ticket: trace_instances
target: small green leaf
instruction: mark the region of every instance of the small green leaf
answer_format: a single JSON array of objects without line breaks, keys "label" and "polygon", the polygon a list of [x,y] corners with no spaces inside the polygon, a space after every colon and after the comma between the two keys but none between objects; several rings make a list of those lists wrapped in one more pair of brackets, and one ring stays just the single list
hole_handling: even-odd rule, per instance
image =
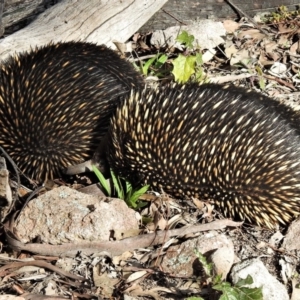
[{"label": "small green leaf", "polygon": [[[151,74],[159,77],[161,75],[160,70],[161,68],[165,63],[168,59],[168,56],[165,54],[158,53],[155,57],[153,57],[150,59],[143,65],[142,70],[143,74],[146,75]],[[150,69],[151,66],[151,71]]]},{"label": "small green leaf", "polygon": [[208,263],[204,255],[200,253],[196,248],[194,251],[200,262],[206,274],[211,280],[213,289],[222,293],[218,299],[223,300],[263,300],[262,288],[249,288],[244,286],[254,283],[252,278],[249,274],[246,279],[241,279],[237,282],[235,286],[232,286],[229,282],[223,281],[221,275],[217,275],[213,276],[212,269],[213,265]]},{"label": "small green leaf", "polygon": [[212,267],[213,267],[211,263],[208,263],[206,258],[202,253],[195,249],[194,251],[199,260],[199,261],[202,265],[203,269],[205,273],[208,277],[212,277]]},{"label": "small green leaf", "polygon": [[238,282],[234,285],[237,287],[241,287],[247,285],[249,285],[253,283],[253,278],[249,275],[245,278],[247,279],[242,279],[240,278]]},{"label": "small green leaf", "polygon": [[137,202],[140,196],[146,193],[149,188],[149,185],[148,185],[143,186],[143,187],[136,191],[134,191],[132,195],[128,196],[127,201],[128,205],[134,208],[139,208],[144,206],[145,204],[143,203],[137,204]]},{"label": "small green leaf", "polygon": [[221,274],[217,274],[213,279],[213,285],[216,285],[222,282],[222,275]]},{"label": "small green leaf", "polygon": [[196,82],[200,82],[204,80],[205,75],[203,67],[202,68],[203,62],[202,53],[197,52],[196,55],[196,59],[195,76],[195,80]]},{"label": "small green leaf", "polygon": [[177,58],[173,60],[173,65],[174,67],[172,72],[174,75],[176,81],[180,83],[185,83],[190,79],[191,75],[195,73],[195,68],[196,56],[191,55],[189,56],[185,56],[181,54],[177,57]]},{"label": "small green leaf", "polygon": [[261,90],[265,90],[265,79],[263,77],[263,73],[262,69],[258,66],[255,67],[255,68],[258,74],[259,78],[259,85]]},{"label": "small green leaf", "polygon": [[160,56],[157,61],[162,65],[168,60],[168,56],[165,54],[164,54]]},{"label": "small green leaf", "polygon": [[240,279],[235,286],[231,286],[228,282],[222,282],[213,286],[213,289],[220,291],[223,293],[220,299],[225,300],[263,300],[262,288],[252,288],[244,287],[244,285],[252,284],[253,282],[252,276],[248,275],[246,279]]},{"label": "small green leaf", "polygon": [[200,82],[203,81],[204,77],[204,73],[203,68],[197,68],[196,72],[195,73],[195,80],[196,82]]},{"label": "small green leaf", "polygon": [[231,288],[231,284],[227,282],[222,282],[213,286],[213,289],[220,291],[223,291],[229,288]]},{"label": "small green leaf", "polygon": [[226,282],[223,282],[217,285],[213,286],[213,289],[217,290],[222,292],[222,294],[219,299],[222,300],[241,300],[237,297],[239,297],[239,295],[237,291],[232,287],[231,287],[230,283]]},{"label": "small green leaf", "polygon": [[126,195],[130,192],[132,191],[132,184],[129,182],[127,181],[125,182],[126,186]]},{"label": "small green leaf", "polygon": [[243,287],[238,290],[237,288],[238,292],[239,290],[239,298],[237,299],[245,300],[263,300],[263,298],[262,287],[256,288],[249,288]]},{"label": "small green leaf", "polygon": [[196,61],[197,65],[198,65],[202,66],[203,64],[203,62],[202,53],[197,52],[196,55]]},{"label": "small green leaf", "polygon": [[262,76],[263,74],[263,73],[262,69],[258,66],[255,67],[255,68],[259,76]]},{"label": "small green leaf", "polygon": [[261,77],[259,80],[259,85],[261,90],[265,90],[265,82],[264,78]]},{"label": "small green leaf", "polygon": [[136,204],[136,209],[139,209],[144,207],[148,205],[148,203],[144,201],[138,201]]},{"label": "small green leaf", "polygon": [[150,186],[148,185],[146,185],[144,186],[138,190],[133,193],[132,197],[131,197],[133,201],[135,201],[142,195],[146,193]]},{"label": "small green leaf", "polygon": [[109,197],[111,196],[111,189],[109,185],[103,175],[94,164],[93,166],[92,164],[92,168],[98,179],[100,183],[106,192]]},{"label": "small green leaf", "polygon": [[145,63],[142,67],[142,71],[143,75],[147,75],[148,73],[148,71],[150,67],[154,62],[157,58],[157,54],[156,56],[151,58],[147,61]]},{"label": "small green leaf", "polygon": [[186,45],[186,47],[192,49],[193,47],[194,36],[193,35],[189,35],[186,31],[182,31],[178,36],[176,40],[180,43]]},{"label": "small green leaf", "polygon": [[[120,199],[124,199],[128,206],[135,209],[143,207],[148,204],[146,202],[138,201],[139,197],[147,191],[149,187],[149,185],[144,186],[138,190],[133,190],[132,185],[127,181],[114,174],[115,173],[111,170],[110,169],[112,181],[114,189],[117,193],[117,197]],[[93,165],[92,168],[98,178],[100,183],[108,196],[111,196],[111,190],[110,186],[107,181],[104,177],[102,173],[98,170],[96,166]],[[125,183],[125,189],[126,189],[124,194],[124,185]],[[122,181],[124,181],[123,185]]]},{"label": "small green leaf", "polygon": [[153,218],[145,216],[142,216],[142,223],[145,224],[150,224],[148,223],[153,222]]}]

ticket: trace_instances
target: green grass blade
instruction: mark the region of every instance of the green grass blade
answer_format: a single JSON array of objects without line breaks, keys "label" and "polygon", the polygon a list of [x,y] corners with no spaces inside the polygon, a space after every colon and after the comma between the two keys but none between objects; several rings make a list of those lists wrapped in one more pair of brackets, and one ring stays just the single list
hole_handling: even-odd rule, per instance
[{"label": "green grass blade", "polygon": [[107,194],[107,196],[111,197],[111,189],[109,185],[103,175],[98,169],[95,165],[92,165],[92,168],[98,179],[101,185]]},{"label": "green grass blade", "polygon": [[130,192],[132,189],[132,184],[130,182],[126,181],[125,184],[126,182],[126,193]]},{"label": "green grass blade", "polygon": [[128,200],[128,203],[129,201],[132,205],[134,202],[134,206],[137,207],[137,203],[136,203],[139,197],[144,194],[146,193],[150,186],[148,185],[146,185],[144,186],[138,190],[134,192]]},{"label": "green grass blade", "polygon": [[122,185],[119,177],[116,176],[112,170],[110,170],[111,174],[114,187],[116,189],[117,195],[118,198],[123,200],[125,199],[124,194],[123,186]]},{"label": "green grass blade", "polygon": [[159,57],[158,58],[155,64],[155,68],[159,69],[160,68],[161,68],[164,63],[168,60],[168,56],[164,54]]},{"label": "green grass blade", "polygon": [[148,71],[150,67],[154,62],[157,58],[159,56],[155,55],[157,56],[153,57],[146,62],[145,63],[142,67],[142,71],[143,75],[147,75],[148,73]]}]

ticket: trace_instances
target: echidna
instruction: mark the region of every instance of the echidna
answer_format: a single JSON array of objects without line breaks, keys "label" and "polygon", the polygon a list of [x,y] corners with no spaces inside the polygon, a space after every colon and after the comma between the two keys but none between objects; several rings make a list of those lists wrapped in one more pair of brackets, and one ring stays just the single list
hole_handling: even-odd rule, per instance
[{"label": "echidna", "polygon": [[131,64],[120,58],[116,53],[104,46],[80,42],[67,42],[65,43],[51,44],[11,57],[2,64],[0,71],[0,144],[8,153],[24,173],[30,177],[39,181],[51,178],[58,175],[60,170],[70,165],[79,163],[87,159],[92,155],[108,127],[110,118],[115,111],[120,95],[128,93],[132,87],[138,88],[144,84],[141,77],[134,69]]},{"label": "echidna", "polygon": [[109,128],[107,152],[110,165],[115,173],[133,182],[147,183],[158,190],[162,189],[166,192],[175,196],[194,197],[211,200],[219,206],[225,215],[244,219],[271,227],[276,223],[287,223],[300,209],[300,151],[299,122],[296,121],[297,115],[288,108],[263,95],[236,88],[223,88],[215,84],[162,87],[155,90],[134,91],[117,110]]}]

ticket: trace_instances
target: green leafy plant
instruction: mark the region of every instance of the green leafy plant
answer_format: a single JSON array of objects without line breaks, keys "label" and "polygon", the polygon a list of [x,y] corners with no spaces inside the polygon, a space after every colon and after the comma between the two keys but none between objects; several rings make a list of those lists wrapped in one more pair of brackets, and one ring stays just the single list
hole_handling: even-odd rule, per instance
[{"label": "green leafy plant", "polygon": [[185,48],[184,52],[177,55],[176,53],[168,54],[158,53],[154,56],[145,61],[139,68],[142,74],[146,76],[150,75],[155,76],[159,78],[164,78],[170,75],[170,71],[174,76],[176,81],[180,83],[185,83],[190,80],[197,82],[204,80],[204,75],[203,65],[202,54],[199,47],[194,46],[194,36],[189,34],[185,31],[183,31],[177,36],[176,41],[178,42]]},{"label": "green leafy plant", "polygon": [[174,67],[172,72],[175,78],[175,81],[184,83],[186,82],[190,79],[191,75],[195,73],[195,67],[196,57],[194,56],[185,56],[181,54],[179,54],[178,58],[174,59],[173,64]]},{"label": "green leafy plant", "polygon": [[[212,284],[211,288],[222,293],[219,300],[242,300],[246,299],[251,300],[263,300],[262,288],[249,288],[245,286],[254,283],[252,278],[249,274],[246,279],[240,279],[233,287],[229,282],[223,281],[221,275],[213,275],[213,267],[212,263],[208,263],[206,259],[199,251],[195,250],[195,252],[199,260],[208,279]],[[198,297],[190,297],[186,300],[203,300],[203,298],[196,296]]]},{"label": "green leafy plant", "polygon": [[163,72],[161,71],[162,67],[166,62],[168,60],[168,56],[165,54],[158,53],[158,54],[148,60],[143,64],[141,68],[142,74],[146,76],[150,74],[151,75],[153,75],[159,77],[163,76]]},{"label": "green leafy plant", "polygon": [[116,176],[112,170],[110,171],[111,175],[111,179],[114,189],[115,193],[112,193],[111,186],[108,179],[107,181],[103,175],[97,167],[93,165],[92,168],[98,179],[101,185],[109,197],[116,195],[120,199],[125,201],[129,207],[136,209],[143,207],[148,203],[143,202],[139,200],[140,196],[146,193],[149,188],[149,184],[144,186],[139,189],[134,189],[130,183],[124,179],[120,178],[121,177]]},{"label": "green leafy plant", "polygon": [[189,49],[193,49],[194,36],[193,35],[189,35],[186,31],[183,31],[178,35],[176,40],[180,43],[184,45]]},{"label": "green leafy plant", "polygon": [[283,23],[289,21],[295,21],[295,19],[299,18],[300,14],[300,10],[290,11],[289,10],[286,6],[282,5],[277,8],[275,12],[272,12],[264,17],[263,20],[265,22],[269,24],[274,24]]},{"label": "green leafy plant", "polygon": [[111,190],[110,186],[108,182],[103,175],[98,169],[95,165],[92,165],[92,168],[98,179],[101,185],[105,191],[108,197],[109,196],[110,198],[111,194]]},{"label": "green leafy plant", "polygon": [[194,48],[193,44],[194,40],[194,35],[189,35],[186,31],[182,31],[178,36],[176,40],[187,48],[184,54],[179,54],[177,58],[173,60],[173,70],[172,72],[174,76],[176,81],[180,83],[185,83],[191,79],[194,81],[201,81],[204,77],[204,71],[202,66],[203,64],[202,55],[200,51],[199,53],[199,48]]}]

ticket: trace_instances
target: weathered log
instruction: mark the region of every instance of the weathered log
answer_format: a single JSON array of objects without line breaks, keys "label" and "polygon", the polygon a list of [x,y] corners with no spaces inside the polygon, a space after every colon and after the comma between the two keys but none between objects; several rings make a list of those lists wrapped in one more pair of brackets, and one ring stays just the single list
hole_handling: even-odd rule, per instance
[{"label": "weathered log", "polygon": [[24,27],[34,20],[39,14],[43,12],[48,8],[59,1],[53,0],[25,0],[27,1],[21,0],[0,0],[4,5],[2,21],[3,28],[6,36]]},{"label": "weathered log", "polygon": [[38,46],[46,44],[52,41],[54,42],[76,40],[105,44],[110,47],[114,48],[113,39],[123,43],[132,35],[157,11],[168,1],[166,0],[99,0],[80,1],[70,0],[64,0],[48,9],[37,17],[36,20],[26,27],[3,39],[0,44],[0,58],[3,59],[13,52],[28,50],[33,46]]},{"label": "weathered log", "polygon": [[[77,1],[73,0],[5,0],[5,3],[1,26],[1,12],[4,0],[0,0],[0,31],[15,26],[18,30],[20,20],[24,20],[23,25],[29,23],[31,19],[36,18],[30,25],[1,41],[0,46],[0,60],[13,52],[27,50],[31,46],[44,44],[53,41],[81,40],[107,44],[115,49],[112,40],[124,42],[136,31],[143,32],[159,29],[164,29],[170,26],[184,24],[191,24],[194,20],[207,18],[220,19],[228,18],[234,19],[242,15],[232,7],[228,1],[224,0],[213,1],[209,0],[121,0],[102,0]],[[246,1],[242,0],[232,0],[234,4],[244,12],[251,16],[258,12],[274,10],[279,5],[286,5],[290,10],[294,10],[297,1],[291,0]],[[40,12],[57,2],[58,3],[42,13]]]},{"label": "weathered log", "polygon": [[[208,0],[170,0],[138,31],[143,32],[160,29],[164,29],[170,26],[178,25],[184,23],[189,24],[195,20],[200,19],[226,19],[224,18],[235,19],[242,15],[234,9],[227,0],[218,0],[214,1]],[[18,30],[28,24],[36,17],[52,5],[62,1],[63,0],[5,0],[5,5],[3,15],[2,24],[6,35]],[[263,1],[257,0],[253,1],[237,0],[232,0],[241,10],[252,16],[259,12],[268,11],[272,11],[279,6],[284,5],[291,10],[295,10],[296,6],[299,2],[295,0],[271,0]],[[0,0],[0,8],[4,0]],[[128,0],[118,1],[125,2]]]},{"label": "weathered log", "polygon": [[0,0],[0,36],[2,36],[4,32],[4,28],[2,20],[3,14],[4,4],[4,0]]}]

